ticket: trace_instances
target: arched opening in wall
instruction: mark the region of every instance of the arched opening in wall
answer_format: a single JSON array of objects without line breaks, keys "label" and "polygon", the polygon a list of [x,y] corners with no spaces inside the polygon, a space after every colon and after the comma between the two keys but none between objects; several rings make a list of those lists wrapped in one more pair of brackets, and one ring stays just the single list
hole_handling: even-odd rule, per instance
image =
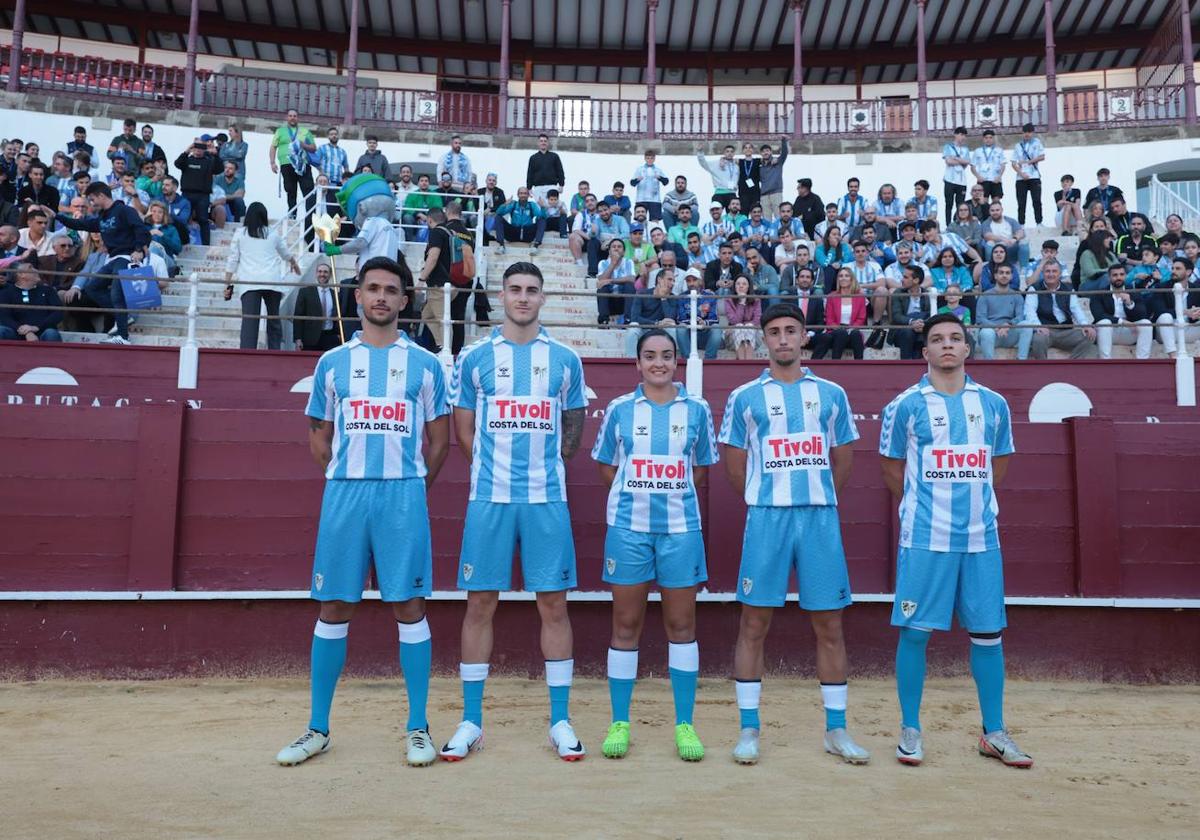
[{"label": "arched opening in wall", "polygon": [[1157,224],[1173,213],[1182,216],[1187,230],[1200,230],[1200,158],[1188,158],[1162,162],[1136,171],[1137,207]]}]

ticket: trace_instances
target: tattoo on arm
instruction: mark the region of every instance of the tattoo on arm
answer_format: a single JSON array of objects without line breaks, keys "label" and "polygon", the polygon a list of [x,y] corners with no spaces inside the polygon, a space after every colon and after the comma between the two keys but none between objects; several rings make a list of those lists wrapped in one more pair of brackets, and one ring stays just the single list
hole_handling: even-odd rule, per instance
[{"label": "tattoo on arm", "polygon": [[565,460],[572,458],[580,446],[584,422],[585,408],[563,410],[562,417],[563,434],[562,443],[562,455]]}]

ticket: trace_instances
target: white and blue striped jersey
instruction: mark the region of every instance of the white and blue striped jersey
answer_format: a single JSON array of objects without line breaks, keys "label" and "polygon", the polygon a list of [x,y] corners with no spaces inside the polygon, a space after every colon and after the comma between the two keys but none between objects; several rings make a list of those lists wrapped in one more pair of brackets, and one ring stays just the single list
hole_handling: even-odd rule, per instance
[{"label": "white and blue striped jersey", "polygon": [[1029,162],[1038,157],[1045,155],[1045,146],[1039,138],[1033,137],[1028,141],[1018,140],[1012,151],[1011,159],[1017,179],[1041,179],[1039,164]]},{"label": "white and blue striped jersey", "polygon": [[747,505],[783,507],[796,506],[831,506],[837,504],[830,453],[833,448],[851,443],[859,438],[846,393],[842,387],[805,369],[801,378],[793,383],[783,383],[772,378],[768,368],[759,378],[736,389],[730,394],[724,413],[719,439],[720,443],[748,450],[745,495]]},{"label": "white and blue striped jersey", "polygon": [[938,552],[982,552],[999,548],[997,518],[998,508],[992,485],[993,459],[1014,453],[1009,407],[1002,396],[967,377],[965,389],[953,397],[934,390],[927,376],[895,398],[885,409],[882,420],[879,449],[881,456],[906,461],[903,494],[899,512],[901,529],[900,546]]},{"label": "white and blue striped jersey", "polygon": [[687,394],[683,386],[677,383],[677,397],[669,404],[659,405],[645,397],[641,384],[632,392],[610,402],[592,452],[592,459],[618,468],[608,496],[607,521],[609,526],[646,533],[680,533],[701,530],[700,513],[692,473],[692,467],[713,465],[719,460],[711,411],[705,400]]},{"label": "white and blue striped jersey", "polygon": [[498,503],[542,503],[567,501],[565,470],[561,456],[561,414],[566,410],[586,408],[587,400],[581,360],[572,348],[551,338],[542,328],[534,341],[521,345],[505,339],[499,326],[491,334],[462,350],[455,365],[450,388],[450,403],[455,407],[475,412],[470,499]]},{"label": "white and blue striped jersey", "polygon": [[838,216],[846,215],[845,221],[849,227],[855,227],[860,223],[862,214],[865,210],[867,206],[865,198],[860,194],[856,195],[852,198],[848,192],[840,198],[837,203],[838,211]]},{"label": "white and blue striped jersey", "polygon": [[427,472],[422,453],[424,423],[450,413],[443,369],[436,357],[410,340],[402,331],[394,343],[381,349],[364,343],[357,332],[348,342],[323,354],[316,365],[306,415],[333,423],[332,457],[325,474],[327,479],[394,479],[423,478]]}]

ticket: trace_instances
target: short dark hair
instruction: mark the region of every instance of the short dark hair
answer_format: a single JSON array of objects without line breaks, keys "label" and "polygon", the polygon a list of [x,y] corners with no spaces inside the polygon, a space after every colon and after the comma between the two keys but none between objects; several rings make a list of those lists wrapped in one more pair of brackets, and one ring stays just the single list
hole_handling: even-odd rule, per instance
[{"label": "short dark hair", "polygon": [[625,186],[623,182],[619,181],[615,181],[613,185],[613,189],[624,189]]},{"label": "short dark hair", "polygon": [[540,133],[537,137],[537,139],[549,139],[548,135],[544,133]]},{"label": "short dark hair", "polygon": [[544,278],[538,266],[531,262],[523,261],[513,262],[504,272],[502,280],[506,280],[515,275],[520,274],[527,274],[536,277],[540,286],[544,286]]},{"label": "short dark hair", "polygon": [[1101,167],[1097,172],[1097,177],[1104,175],[1109,175],[1111,174],[1109,169],[1105,167]]},{"label": "short dark hair", "polygon": [[1109,266],[1106,273],[1111,274],[1115,271],[1125,271],[1127,270],[1125,265],[1121,263],[1116,263],[1110,266]]},{"label": "short dark hair", "polygon": [[136,127],[136,120],[132,118],[126,118],[123,122],[124,127]]},{"label": "short dark hair", "polygon": [[557,198],[559,197],[559,191],[555,189],[547,190],[547,197],[550,198],[550,197]]},{"label": "short dark hair", "polygon": [[948,312],[933,315],[933,316],[925,321],[923,333],[928,336],[932,328],[941,324],[948,323],[956,325],[962,330],[964,337],[966,336],[966,330],[962,320],[957,316]]},{"label": "short dark hair", "polygon": [[604,200],[599,200],[597,203],[597,208],[602,207],[610,207],[610,203]]},{"label": "short dark hair", "polygon": [[378,142],[378,136],[373,134],[369,134],[365,138],[367,142],[372,142],[370,141]]},{"label": "short dark hair", "polygon": [[995,131],[989,128],[982,132],[982,136],[995,136]]},{"label": "short dark hair", "polygon": [[1188,272],[1194,271],[1195,265],[1190,258],[1178,256],[1173,259],[1173,263],[1179,263],[1183,265]]},{"label": "short dark hair", "polygon": [[112,194],[109,185],[101,181],[97,181],[90,184],[85,191],[85,196],[103,195],[110,198]]},{"label": "short dark hair", "polygon": [[[369,271],[376,270],[383,270],[396,276],[399,280],[402,294],[407,294],[408,282],[405,275],[405,270],[396,260],[386,256],[380,256],[369,259],[360,269],[357,278],[357,283],[361,285]],[[411,272],[408,272],[408,279],[411,280]]]},{"label": "short dark hair", "polygon": [[1073,184],[1075,181],[1074,176],[1070,174],[1064,174],[1060,179],[1060,183],[1061,181],[1070,180]]},{"label": "short dark hair", "polygon": [[461,140],[461,136],[457,134],[453,134],[451,138],[452,141],[456,139],[457,139]]},{"label": "short dark hair", "polygon": [[1160,250],[1154,245],[1147,243],[1140,248],[1142,255],[1148,252],[1157,256]]},{"label": "short dark hair", "polygon": [[924,179],[920,179],[914,182],[914,188],[918,186],[927,191],[929,190],[930,186],[929,182]]},{"label": "short dark hair", "polygon": [[82,133],[86,135],[86,129],[82,126],[76,125],[73,130],[73,133]]},{"label": "short dark hair", "polygon": [[700,235],[694,231],[687,234],[687,240],[689,241],[694,238],[699,241]]},{"label": "short dark hair", "polygon": [[667,331],[658,327],[655,327],[641,331],[636,343],[636,355],[639,356],[644,343],[651,338],[658,337],[665,338],[670,341],[675,352],[678,353],[678,346],[673,336]]},{"label": "short dark hair", "polygon": [[960,134],[965,135],[969,134],[965,126],[958,126],[954,128],[953,133],[955,136]]},{"label": "short dark hair", "polygon": [[1024,132],[1031,132],[1035,131],[1035,127],[1033,123],[1027,122],[1022,125],[1021,130]]},{"label": "short dark hair", "polygon": [[45,211],[39,208],[33,208],[28,211],[26,215],[26,219],[37,218],[47,219],[48,217]]},{"label": "short dark hair", "polygon": [[791,318],[796,320],[803,326],[805,323],[805,317],[803,312],[798,306],[793,303],[786,303],[782,302],[768,306],[760,318],[760,327],[764,330],[772,321],[783,318]]},{"label": "short dark hair", "polygon": [[807,189],[811,189],[812,185],[812,180],[809,178],[802,178],[797,180],[798,185]]}]

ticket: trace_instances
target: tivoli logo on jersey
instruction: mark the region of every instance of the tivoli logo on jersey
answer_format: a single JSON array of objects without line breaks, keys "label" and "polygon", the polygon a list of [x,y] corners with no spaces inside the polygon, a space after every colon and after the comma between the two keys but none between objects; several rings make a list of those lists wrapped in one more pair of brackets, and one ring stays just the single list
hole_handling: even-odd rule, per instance
[{"label": "tivoli logo on jersey", "polygon": [[786,435],[769,436],[764,439],[762,449],[762,468],[765,473],[779,473],[797,470],[808,470],[829,469],[830,464],[822,433],[795,433]]},{"label": "tivoli logo on jersey", "polygon": [[552,398],[526,397],[493,397],[489,401],[485,427],[488,432],[497,433],[509,433],[520,432],[536,434],[554,434],[557,430],[558,411],[556,406],[557,400]]},{"label": "tivoli logo on jersey", "polygon": [[413,434],[412,407],[409,401],[383,397],[354,397],[342,399],[343,430],[347,434],[353,435],[366,434],[387,434],[408,437]]},{"label": "tivoli logo on jersey", "polygon": [[627,493],[653,493],[658,494],[687,492],[690,488],[690,475],[687,459],[677,456],[638,455],[629,458],[624,475],[622,490]]},{"label": "tivoli logo on jersey", "polygon": [[921,472],[922,480],[932,483],[990,483],[991,459],[991,446],[970,444],[935,447],[925,447],[922,455]]}]

